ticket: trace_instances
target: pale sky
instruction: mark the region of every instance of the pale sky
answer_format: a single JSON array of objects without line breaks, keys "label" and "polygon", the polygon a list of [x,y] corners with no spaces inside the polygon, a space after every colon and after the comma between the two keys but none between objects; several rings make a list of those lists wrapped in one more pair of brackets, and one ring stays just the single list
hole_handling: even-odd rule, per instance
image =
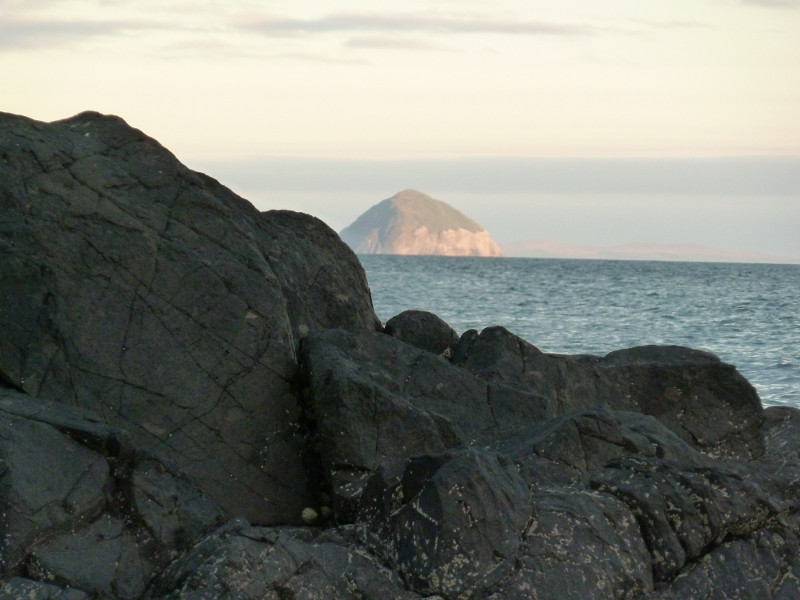
[{"label": "pale sky", "polygon": [[[692,171],[670,169],[674,159],[717,165],[699,179],[722,176],[715,159],[757,158],[751,169],[777,157],[781,165],[800,165],[800,0],[568,0],[312,1],[0,0],[0,109],[50,122],[89,109],[118,115],[160,141],[190,166],[198,165],[261,207],[270,209],[280,198],[316,194],[318,211],[337,230],[375,203],[406,187],[417,187],[461,209],[459,193],[489,220],[505,213],[516,223],[543,215],[526,213],[524,195],[559,194],[532,182],[523,158],[580,159],[567,172],[587,181],[609,160],[668,159],[648,194],[680,194],[689,207],[686,191],[670,189],[670,174],[693,178]],[[450,166],[450,182],[428,177],[423,185],[389,176],[384,190],[359,188],[360,166],[371,162],[402,175],[415,160]],[[471,160],[467,179],[480,179],[486,157],[517,166],[507,176],[520,180],[515,199],[492,200],[491,181],[504,181],[494,169],[471,190],[452,185],[452,165]],[[800,223],[800,184],[789,168],[783,188],[752,192],[762,221],[774,207],[762,197],[781,198],[774,223]],[[352,191],[339,190],[336,209],[326,202],[324,159],[339,161],[353,177]],[[737,244],[734,234],[715,238],[712,231],[694,241]],[[506,230],[500,221],[488,229],[496,238],[520,238]],[[800,256],[800,242],[792,245],[791,234],[777,251]],[[667,233],[640,241],[677,244],[676,235]],[[728,191],[713,189],[702,197],[723,197]],[[623,205],[609,203],[607,213],[624,210]],[[474,199],[478,190],[488,198],[485,206]],[[291,176],[306,163],[306,178]],[[766,181],[773,170],[754,174]],[[767,239],[774,224],[758,234]],[[678,189],[694,184],[673,180]],[[586,171],[586,160],[601,160]]]}]

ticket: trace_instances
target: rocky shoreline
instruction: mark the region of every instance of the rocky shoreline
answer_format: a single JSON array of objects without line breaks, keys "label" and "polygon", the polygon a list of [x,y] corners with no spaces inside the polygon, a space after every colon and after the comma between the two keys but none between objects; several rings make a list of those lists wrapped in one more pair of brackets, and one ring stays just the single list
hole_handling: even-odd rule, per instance
[{"label": "rocky shoreline", "polygon": [[155,599],[469,598],[800,599],[800,411],[785,407],[763,408],[756,392],[734,367],[698,349],[664,346],[623,349],[603,357],[549,355],[499,326],[459,334],[433,314],[409,310],[382,325],[375,315],[366,278],[355,254],[321,220],[288,211],[261,212],[213,179],[185,168],[166,148],[116,117],[85,113],[52,124],[0,113],[0,500],[3,535],[0,550],[0,598],[80,600],[94,598]]}]

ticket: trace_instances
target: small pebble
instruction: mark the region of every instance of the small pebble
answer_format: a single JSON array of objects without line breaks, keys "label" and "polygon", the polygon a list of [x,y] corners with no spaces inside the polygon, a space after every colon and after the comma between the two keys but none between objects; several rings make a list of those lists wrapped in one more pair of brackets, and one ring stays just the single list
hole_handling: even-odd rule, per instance
[{"label": "small pebble", "polygon": [[301,514],[301,518],[304,523],[308,525],[312,525],[318,520],[319,516],[316,510],[310,507],[305,507]]}]

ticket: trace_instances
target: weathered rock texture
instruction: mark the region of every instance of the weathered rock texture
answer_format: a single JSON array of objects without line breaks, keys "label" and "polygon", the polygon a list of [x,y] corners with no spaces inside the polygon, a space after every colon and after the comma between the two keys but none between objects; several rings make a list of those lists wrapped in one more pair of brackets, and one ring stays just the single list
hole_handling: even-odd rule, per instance
[{"label": "weathered rock texture", "polygon": [[[0,459],[3,471],[0,480],[0,505],[2,509],[0,552],[0,578],[8,579],[0,589],[0,598],[61,597],[54,591],[19,578],[25,576],[45,583],[78,590],[93,597],[141,598],[151,578],[224,520],[224,512],[192,482],[164,461],[135,446],[124,431],[102,424],[95,413],[56,402],[38,400],[24,394],[0,387]],[[85,597],[64,592],[64,598]]]},{"label": "weathered rock texture", "polygon": [[283,212],[261,213],[214,180],[185,168],[162,146],[117,118],[87,113],[49,125],[6,114],[0,120],[0,381],[32,396],[93,409],[103,422],[123,427],[143,447],[168,454],[228,511],[265,523],[297,520],[307,499],[300,417],[295,387],[297,342],[308,330],[336,326],[374,331],[376,323],[364,275],[355,257],[322,222],[305,215]]},{"label": "weathered rock texture", "polygon": [[370,208],[340,233],[343,240],[358,253],[373,254],[471,256],[502,257],[502,250],[482,226],[447,204],[415,190],[404,190]]},{"label": "weathered rock texture", "polygon": [[260,213],[217,182],[185,168],[157,143],[116,118],[89,113],[49,125],[10,115],[0,115],[0,599],[273,600],[347,598],[363,600],[639,599],[800,599],[800,410],[782,406],[764,410],[753,387],[730,365],[707,353],[681,347],[651,346],[615,351],[603,357],[548,355],[499,326],[460,335],[430,312],[405,311],[381,328],[374,315],[363,271],[352,252],[322,222],[290,212]]},{"label": "weathered rock texture", "polygon": [[497,382],[540,395],[547,399],[548,409],[553,416],[581,407],[599,406],[622,410],[631,410],[653,415],[689,442],[714,455],[758,459],[763,453],[761,402],[754,388],[730,365],[723,363],[715,356],[706,352],[673,346],[647,346],[612,352],[605,357],[579,356],[575,357],[546,354],[501,327],[491,327],[480,332],[468,331],[455,348],[453,361],[484,380]]}]

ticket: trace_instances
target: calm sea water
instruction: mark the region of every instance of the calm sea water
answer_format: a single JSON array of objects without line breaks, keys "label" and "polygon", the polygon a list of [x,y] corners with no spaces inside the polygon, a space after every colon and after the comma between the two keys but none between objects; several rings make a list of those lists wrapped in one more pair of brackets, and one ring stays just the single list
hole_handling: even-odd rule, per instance
[{"label": "calm sea water", "polygon": [[500,324],[545,352],[605,354],[613,350],[647,344],[675,344],[710,351],[734,366],[756,387],[764,405],[784,404],[800,407],[800,265],[784,265],[498,258],[360,255],[370,284],[375,310],[383,322],[406,309],[422,309],[437,314],[459,332]]}]

